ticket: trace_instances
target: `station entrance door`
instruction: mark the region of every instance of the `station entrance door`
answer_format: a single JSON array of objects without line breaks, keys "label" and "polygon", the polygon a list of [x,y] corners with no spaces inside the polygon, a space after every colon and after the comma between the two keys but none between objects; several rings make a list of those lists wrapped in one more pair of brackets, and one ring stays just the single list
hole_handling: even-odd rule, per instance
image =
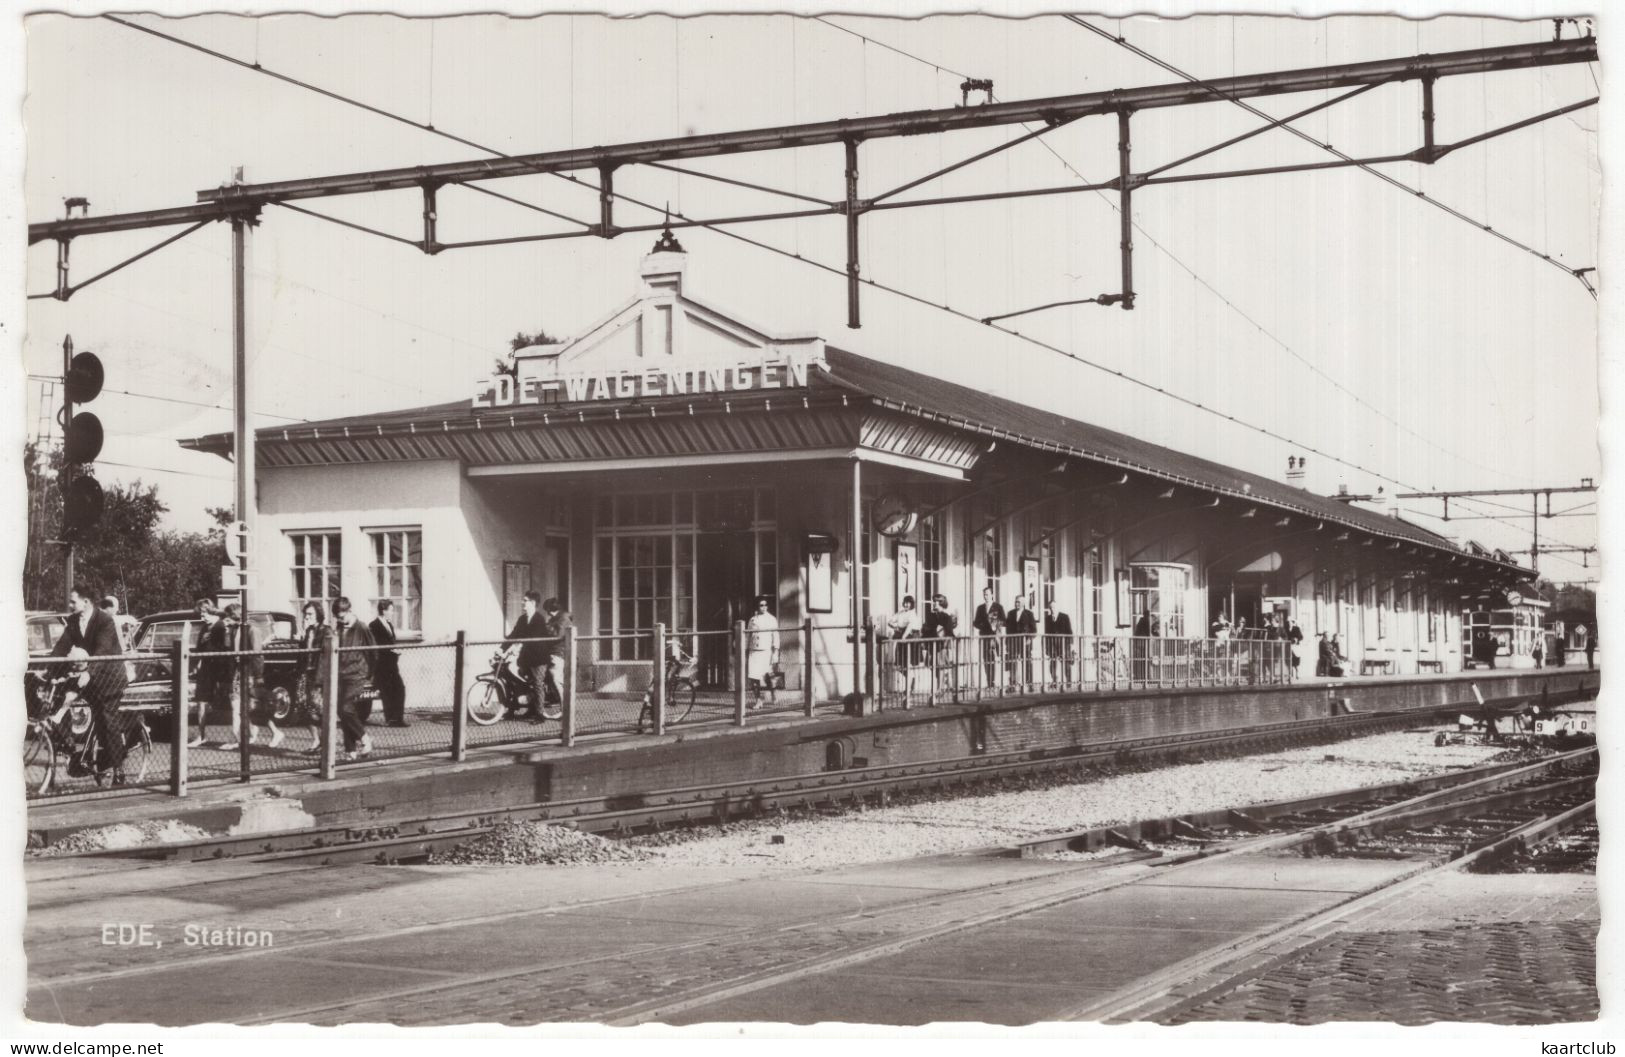
[{"label": "station entrance door", "polygon": [[[754,535],[749,531],[700,532],[696,537],[695,595],[697,630],[704,632],[730,631],[736,621],[748,620],[754,611],[756,551]],[[705,686],[731,686],[731,639],[723,634],[700,635],[699,650],[700,673]]]}]

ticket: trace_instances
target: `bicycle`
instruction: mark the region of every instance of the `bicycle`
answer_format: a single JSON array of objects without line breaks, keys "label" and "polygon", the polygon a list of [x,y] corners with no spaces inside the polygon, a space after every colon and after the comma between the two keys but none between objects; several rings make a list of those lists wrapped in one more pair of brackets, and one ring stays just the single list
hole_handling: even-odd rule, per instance
[{"label": "bicycle", "polygon": [[510,709],[532,708],[533,695],[540,703],[539,714],[545,720],[558,720],[564,712],[553,687],[536,687],[531,680],[508,665],[506,652],[498,651],[492,657],[490,670],[477,677],[470,685],[465,695],[465,707],[469,719],[477,725],[484,726],[494,724],[506,716]]},{"label": "bicycle", "polygon": [[91,706],[62,678],[47,681],[30,675],[30,711],[23,749],[23,770],[28,793],[43,796],[58,782],[59,759],[65,764],[68,778],[90,776],[97,786],[140,783],[145,776],[152,754],[152,737],[143,714],[125,714],[135,718],[134,729],[125,728],[126,752],[121,768],[98,768],[95,764],[102,750],[92,717]]},{"label": "bicycle", "polygon": [[[684,651],[674,640],[670,648],[666,668],[666,705],[665,720],[667,727],[686,721],[695,707],[700,684],[698,660]],[[653,700],[651,691],[644,691],[636,732],[642,734],[647,716],[648,723],[653,723]]]}]

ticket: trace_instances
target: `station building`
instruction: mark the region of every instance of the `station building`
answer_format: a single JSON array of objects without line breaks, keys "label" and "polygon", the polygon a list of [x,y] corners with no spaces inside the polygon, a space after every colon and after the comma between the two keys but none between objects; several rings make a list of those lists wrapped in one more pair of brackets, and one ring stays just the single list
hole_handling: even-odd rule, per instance
[{"label": "station building", "polygon": [[[947,596],[965,635],[985,587],[1007,608],[1019,592],[1039,610],[1051,598],[1080,635],[1203,638],[1218,615],[1259,626],[1267,610],[1290,609],[1305,636],[1300,675],[1313,675],[1317,633],[1336,633],[1352,673],[1462,670],[1464,600],[1520,587],[1534,576],[1502,555],[1469,551],[1404,520],[828,345],[818,336],[778,334],[696,298],[685,286],[687,256],[668,232],[641,263],[637,295],[572,341],[520,350],[514,375],[493,377],[456,402],[257,431],[256,606],[275,608],[345,594],[364,608],[392,598],[404,638],[500,638],[529,588],[564,600],[581,635],[645,635],[659,622],[675,632],[726,629],[766,593],[785,628],[811,623],[818,692],[835,697],[852,690],[862,642],[851,627],[896,610],[903,596]],[[599,650],[598,664],[648,668],[646,638]],[[181,442],[230,458],[229,434]],[[806,644],[796,635],[787,646],[787,664]]]}]

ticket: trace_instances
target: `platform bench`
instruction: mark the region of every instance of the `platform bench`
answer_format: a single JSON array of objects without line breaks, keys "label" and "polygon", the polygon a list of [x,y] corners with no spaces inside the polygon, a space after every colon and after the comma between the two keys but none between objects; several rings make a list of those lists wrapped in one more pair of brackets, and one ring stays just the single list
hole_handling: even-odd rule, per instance
[{"label": "platform bench", "polygon": [[1392,669],[1393,661],[1389,659],[1362,659],[1361,664],[1361,675],[1371,675],[1374,668],[1384,674],[1388,674]]}]

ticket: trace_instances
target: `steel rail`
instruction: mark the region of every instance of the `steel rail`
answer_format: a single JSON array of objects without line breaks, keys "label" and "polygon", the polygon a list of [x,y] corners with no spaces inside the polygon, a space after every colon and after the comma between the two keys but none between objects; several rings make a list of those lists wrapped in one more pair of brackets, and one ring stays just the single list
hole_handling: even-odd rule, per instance
[{"label": "steel rail", "polygon": [[[1535,762],[1515,761],[1479,767],[1468,770],[1234,808],[1226,808],[1082,829],[1038,838],[1015,846],[1019,855],[1027,857],[1062,851],[1093,851],[1128,838],[1132,840],[1175,838],[1215,825],[1257,830],[1263,821],[1310,812],[1352,806],[1392,797],[1401,798],[1410,808],[1409,814],[1380,817],[1385,822],[1390,818],[1421,817],[1425,811],[1443,812],[1449,810],[1438,802],[1453,803],[1463,797],[1481,797],[1503,785],[1595,755],[1597,749],[1590,747]],[[1337,825],[1335,819],[1322,825]]]}]

